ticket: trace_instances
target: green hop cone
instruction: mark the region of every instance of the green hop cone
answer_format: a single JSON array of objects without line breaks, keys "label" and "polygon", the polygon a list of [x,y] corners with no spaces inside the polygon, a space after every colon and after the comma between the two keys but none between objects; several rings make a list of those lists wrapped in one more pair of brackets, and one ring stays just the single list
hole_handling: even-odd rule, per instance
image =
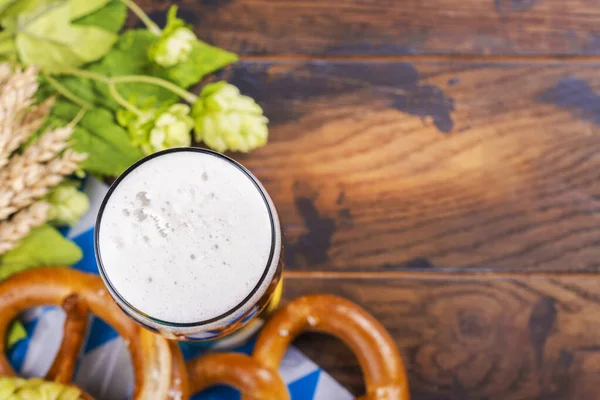
[{"label": "green hop cone", "polygon": [[139,147],[147,154],[153,153],[149,142],[150,132],[152,129],[157,118],[158,111],[155,109],[145,110],[139,115],[129,110],[123,109],[119,109],[117,112],[117,122],[122,126],[127,129],[130,139],[132,145]]},{"label": "green hop cone", "polygon": [[117,119],[120,124],[128,130],[132,144],[141,148],[145,154],[150,154],[154,152],[173,147],[189,146],[191,142],[190,132],[194,125],[194,120],[189,116],[190,112],[190,107],[183,104],[175,104],[165,108],[144,110],[141,115],[137,115],[131,111],[122,109],[117,112]]},{"label": "green hop cone", "polygon": [[245,152],[264,146],[267,142],[268,138],[267,118],[263,115],[263,110],[252,98],[242,95],[236,87],[226,82],[222,81],[206,85],[197,101],[192,106],[192,116],[195,121],[195,141],[202,141],[212,149],[222,152],[227,150]]},{"label": "green hop cone", "polygon": [[150,59],[159,65],[167,68],[186,61],[192,52],[193,46],[197,39],[192,30],[180,19],[176,17],[177,10],[177,6],[172,6],[169,10],[167,17],[167,23],[159,39],[149,49],[148,55]]},{"label": "green hop cone", "polygon": [[6,377],[0,377],[0,400],[78,400],[83,399],[81,391],[75,387],[64,385],[54,382],[48,382],[38,378],[27,379]]},{"label": "green hop cone", "polygon": [[80,218],[89,208],[89,201],[86,195],[76,188],[76,183],[66,182],[54,188],[47,198],[51,206],[48,212],[48,216],[51,221],[58,225],[75,225]]},{"label": "green hop cone", "polygon": [[189,106],[182,104],[174,104],[167,111],[159,115],[155,122],[154,127],[150,130],[149,142],[153,151],[158,151],[173,147],[189,146],[191,142],[190,132],[194,126],[194,120],[189,116],[190,110]]}]

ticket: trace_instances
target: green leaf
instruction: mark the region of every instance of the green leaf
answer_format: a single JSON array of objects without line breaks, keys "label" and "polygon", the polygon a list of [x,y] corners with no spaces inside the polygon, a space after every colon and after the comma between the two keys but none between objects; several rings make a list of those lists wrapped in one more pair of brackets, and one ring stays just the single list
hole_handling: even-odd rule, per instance
[{"label": "green leaf", "polygon": [[6,28],[14,27],[20,15],[22,20],[27,19],[27,14],[35,15],[39,13],[44,13],[47,9],[65,3],[69,6],[70,21],[80,25],[93,25],[117,33],[123,26],[127,16],[127,8],[121,0],[23,0],[0,0],[0,16],[1,24]]},{"label": "green leaf", "polygon": [[[120,75],[137,73],[151,64],[147,54],[147,50],[153,42],[157,40],[156,36],[147,30],[135,29],[137,30],[130,30],[121,35],[113,50],[101,61],[100,65],[103,66],[99,69],[112,75]],[[121,63],[125,59],[129,59],[128,63]]]},{"label": "green leaf", "polygon": [[16,48],[22,63],[26,65],[36,65],[49,68],[60,67],[75,67],[99,59],[109,51],[117,38],[116,34],[112,32],[93,25],[75,25],[70,22],[75,18],[79,18],[104,6],[110,0],[74,0],[59,2],[55,0],[19,0],[4,11],[1,16],[1,22],[6,32],[14,32]]},{"label": "green leaf", "polygon": [[116,33],[120,31],[126,21],[127,15],[127,8],[121,0],[112,0],[104,7],[88,15],[74,21],[75,24],[80,25],[93,25]]},{"label": "green leaf", "polygon": [[[19,57],[23,64],[28,65],[32,65],[36,64],[45,67],[77,66],[83,62],[73,52],[60,43],[49,42],[44,45],[40,45],[39,40],[32,36],[30,36],[26,35],[19,35],[16,39],[16,46]],[[43,52],[40,56],[40,49]]]},{"label": "green leaf", "polygon": [[0,257],[0,281],[15,273],[31,268],[43,266],[66,266],[71,265],[80,260],[82,256],[82,252],[75,244],[64,237],[54,228],[49,225],[45,224],[33,230],[16,248],[14,248]]},{"label": "green leaf", "polygon": [[[131,30],[124,33],[113,48],[100,62],[90,66],[89,70],[111,76],[134,75],[149,75],[167,79],[164,69],[160,68],[152,63],[148,56],[148,49],[158,38],[147,30]],[[171,92],[161,87],[152,84],[140,83],[127,83],[118,85],[118,91],[126,99],[140,106],[151,104],[169,105],[177,101],[178,97]],[[115,111],[120,108],[117,103],[112,100],[106,84],[95,82],[96,89],[102,96],[105,101],[105,106]]]},{"label": "green leaf", "polygon": [[75,67],[99,59],[110,50],[117,38],[115,33],[93,26],[78,26],[70,23],[71,17],[69,2],[59,6],[55,6],[32,18],[17,31],[16,40],[17,51],[22,62],[27,65],[36,65],[49,68],[60,67]]},{"label": "green leaf", "polygon": [[23,25],[39,18],[45,18],[50,11],[65,8],[69,16],[69,21],[79,18],[98,11],[109,3],[112,0],[0,0],[0,23],[6,28],[15,28],[16,24]]},{"label": "green leaf", "polygon": [[17,1],[18,0],[0,0],[0,15],[9,7]]},{"label": "green leaf", "polygon": [[[116,176],[145,155],[139,149],[131,144],[127,132],[114,122],[114,114],[105,109],[95,108],[87,111],[75,128],[72,137],[72,148],[77,151],[87,153],[89,157],[80,165],[83,169],[93,174],[103,176]],[[67,101],[59,100],[54,106],[51,119],[59,119],[63,125],[69,122],[76,116],[81,108]]]},{"label": "green leaf", "polygon": [[4,39],[6,40],[0,40],[0,55],[3,57],[7,57],[12,56],[10,57],[16,58],[16,45],[14,40],[8,39]]},{"label": "green leaf", "polygon": [[194,45],[191,53],[189,57],[186,61],[167,69],[166,70],[166,75],[169,80],[185,88],[193,85],[199,82],[202,78],[232,63],[237,61],[238,58],[236,54],[227,51],[198,40]]},{"label": "green leaf", "polygon": [[71,19],[76,19],[87,15],[107,5],[110,0],[71,0],[69,2]]},{"label": "green leaf", "polygon": [[[70,92],[82,100],[88,103],[98,105],[102,104],[98,98],[98,92],[97,92],[93,81],[77,77],[65,75],[52,76],[57,81]],[[39,75],[39,86],[36,92],[36,100],[39,102],[49,97],[57,95],[55,90],[46,80],[43,75]]]},{"label": "green leaf", "polygon": [[27,337],[27,333],[23,325],[18,321],[13,321],[10,326],[8,330],[7,339],[6,337],[7,343],[7,347],[10,351],[10,348],[19,341]]},{"label": "green leaf", "polygon": [[46,9],[50,9],[60,3],[60,0],[19,0],[17,1],[11,1],[5,4],[0,15],[0,23],[6,29],[14,32],[18,23],[25,24],[31,16],[37,14],[38,11]]}]

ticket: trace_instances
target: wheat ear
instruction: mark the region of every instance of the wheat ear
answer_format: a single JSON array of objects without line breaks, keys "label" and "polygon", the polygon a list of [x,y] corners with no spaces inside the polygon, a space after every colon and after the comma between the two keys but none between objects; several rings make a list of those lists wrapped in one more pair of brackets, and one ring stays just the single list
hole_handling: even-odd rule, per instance
[{"label": "wheat ear", "polygon": [[32,66],[24,71],[16,70],[10,77],[10,72],[7,73],[8,64],[0,64],[0,167],[6,165],[11,154],[15,150],[31,136],[36,129],[21,129],[28,124],[23,124],[24,120],[28,115],[27,111],[33,103],[33,97],[38,88],[37,77],[38,70]]},{"label": "wheat ear", "polygon": [[15,214],[11,219],[0,222],[0,255],[12,249],[24,238],[29,234],[31,230],[41,225],[47,221],[47,217],[50,206],[47,202],[39,201],[23,209]]},{"label": "wheat ear", "polygon": [[[21,208],[25,207],[48,193],[50,189],[62,181],[65,176],[70,175],[77,170],[78,164],[85,159],[87,155],[76,152],[68,148],[60,157],[56,157],[56,151],[60,151],[66,145],[59,140],[54,141],[49,133],[54,133],[59,136],[65,135],[64,131],[72,128],[65,127],[47,133],[43,145],[48,147],[34,149],[35,144],[27,148],[23,154],[12,158],[5,174],[0,174],[0,187],[4,188],[0,195],[0,220],[4,219]],[[13,160],[17,157],[24,159]],[[46,164],[42,162],[50,160]],[[42,141],[42,137],[38,143]]]}]

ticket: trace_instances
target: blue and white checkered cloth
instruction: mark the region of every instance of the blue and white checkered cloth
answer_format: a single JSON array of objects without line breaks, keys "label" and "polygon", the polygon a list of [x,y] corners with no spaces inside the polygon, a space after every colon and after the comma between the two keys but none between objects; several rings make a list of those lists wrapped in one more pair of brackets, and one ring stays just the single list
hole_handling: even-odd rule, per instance
[{"label": "blue and white checkered cloth", "polygon": [[[123,400],[128,398],[133,390],[133,372],[127,346],[112,328],[99,318],[90,315],[90,322],[86,340],[79,358],[74,382],[96,398]],[[43,376],[49,368],[60,345],[65,315],[59,307],[40,307],[27,312],[21,317],[29,336],[16,344],[8,354],[15,370],[23,376]],[[295,348],[291,346],[281,365],[280,373],[287,385],[293,400],[348,400],[354,397],[330,376]],[[66,235],[79,245],[83,251],[83,259],[73,267],[88,272],[97,273],[93,244],[93,235],[95,220],[101,201],[108,189],[106,185],[94,179],[88,179],[85,183],[85,190],[90,198],[90,211]],[[236,400],[240,398],[239,393],[229,387],[215,387],[191,397],[195,400]],[[181,348],[186,359],[192,358],[203,352],[201,347],[187,343],[181,343]],[[253,342],[235,350],[247,354],[251,353]]]}]

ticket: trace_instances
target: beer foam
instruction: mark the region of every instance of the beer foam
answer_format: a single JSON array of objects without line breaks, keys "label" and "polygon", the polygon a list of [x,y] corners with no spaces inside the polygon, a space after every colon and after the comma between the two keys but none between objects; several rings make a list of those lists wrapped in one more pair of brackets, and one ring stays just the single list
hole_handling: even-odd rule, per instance
[{"label": "beer foam", "polygon": [[[245,300],[258,285],[269,264],[272,247],[277,249],[275,256],[279,257],[279,224],[273,225],[269,213],[271,202],[252,177],[235,164],[218,155],[191,151],[179,151],[160,155],[142,163],[122,178],[107,199],[100,219],[97,247],[106,278],[124,301],[153,319],[175,323],[194,323],[215,318],[233,309]],[[266,278],[258,291],[264,291],[269,282]]]}]

